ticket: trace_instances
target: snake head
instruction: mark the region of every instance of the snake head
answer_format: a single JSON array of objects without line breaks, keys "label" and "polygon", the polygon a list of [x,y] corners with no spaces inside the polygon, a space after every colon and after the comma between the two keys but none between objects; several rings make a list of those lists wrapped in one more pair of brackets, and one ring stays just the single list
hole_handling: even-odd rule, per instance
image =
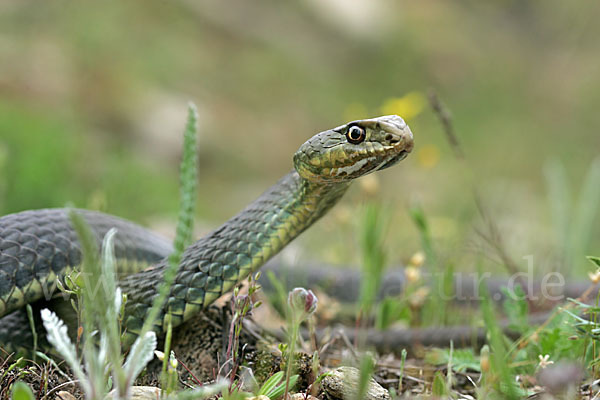
[{"label": "snake head", "polygon": [[335,183],[351,180],[375,171],[390,167],[406,157],[413,147],[413,136],[411,130],[401,117],[393,115],[354,121],[317,134],[303,144],[294,156],[294,166],[300,176],[308,180],[319,183]]}]

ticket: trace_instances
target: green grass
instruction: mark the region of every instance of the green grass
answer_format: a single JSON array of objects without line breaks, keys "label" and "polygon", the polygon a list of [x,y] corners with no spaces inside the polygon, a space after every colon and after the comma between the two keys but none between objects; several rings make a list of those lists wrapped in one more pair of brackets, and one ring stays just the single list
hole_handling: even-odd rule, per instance
[{"label": "green grass", "polygon": [[551,207],[556,236],[556,244],[562,263],[562,270],[572,277],[574,272],[579,275],[585,275],[586,268],[583,259],[587,249],[593,241],[594,228],[598,219],[598,205],[600,201],[600,159],[596,159],[590,165],[581,185],[579,193],[573,189],[572,184],[568,178],[564,165],[555,160],[549,163],[544,170],[548,192],[548,197]]},{"label": "green grass", "polygon": [[140,331],[140,336],[142,337],[151,330],[168,296],[178,268],[182,253],[191,240],[193,229],[195,200],[197,193],[197,151],[196,147],[197,139],[197,120],[198,116],[196,106],[190,102],[188,109],[188,121],[184,135],[184,148],[181,166],[181,183],[180,212],[177,224],[176,235],[174,243],[174,251],[169,257],[169,267],[165,272],[163,279],[158,289],[158,293]]},{"label": "green grass", "polygon": [[361,322],[362,326],[372,318],[373,310],[375,306],[379,289],[381,285],[387,262],[386,258],[387,254],[384,247],[384,239],[388,230],[385,216],[385,212],[379,205],[373,204],[369,204],[364,207],[361,226],[359,227],[360,241],[360,247],[362,254],[362,263],[361,261],[362,275],[358,307],[357,321]]}]

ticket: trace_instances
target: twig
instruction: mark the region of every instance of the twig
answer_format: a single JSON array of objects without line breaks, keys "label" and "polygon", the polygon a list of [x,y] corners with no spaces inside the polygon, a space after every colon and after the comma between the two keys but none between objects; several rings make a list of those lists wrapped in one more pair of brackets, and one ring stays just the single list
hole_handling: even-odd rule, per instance
[{"label": "twig", "polygon": [[[497,226],[491,217],[479,194],[479,190],[473,180],[471,182],[474,198],[478,211],[484,221],[487,232],[476,229],[477,234],[495,251],[502,261],[508,272],[514,275],[518,275],[519,282],[524,278],[519,274],[520,270],[518,266],[511,258],[506,250],[502,236]],[[428,99],[433,111],[438,117],[441,123],[446,137],[457,159],[464,163],[466,167],[472,170],[467,164],[465,155],[454,129],[451,115],[447,108],[443,105],[435,91],[431,88],[428,93]],[[527,285],[521,285],[525,291]]]},{"label": "twig", "polygon": [[432,88],[428,92],[428,99],[433,110],[441,122],[450,145],[458,159],[465,160],[465,155],[458,140],[453,127],[451,114],[445,106],[441,102],[436,92]]},{"label": "twig", "polygon": [[62,383],[63,384],[58,385],[50,390],[45,395],[46,398],[49,398],[50,395],[66,386],[70,385],[74,385],[80,382],[78,381],[80,380],[70,380],[70,381]]},{"label": "twig", "polygon": [[187,366],[186,364],[182,362],[178,357],[177,359],[178,363],[180,363],[184,368],[191,376],[194,380],[199,386],[203,386],[203,384],[192,372]]},{"label": "twig", "polygon": [[[495,251],[502,261],[503,264],[510,274],[517,275],[520,281],[523,277],[518,273],[520,272],[519,268],[512,258],[509,255],[505,247],[502,235],[497,225],[488,212],[481,198],[476,191],[474,194],[476,204],[478,211],[484,222],[487,233],[480,229],[476,229],[476,233]],[[527,285],[522,285],[525,290]]]}]

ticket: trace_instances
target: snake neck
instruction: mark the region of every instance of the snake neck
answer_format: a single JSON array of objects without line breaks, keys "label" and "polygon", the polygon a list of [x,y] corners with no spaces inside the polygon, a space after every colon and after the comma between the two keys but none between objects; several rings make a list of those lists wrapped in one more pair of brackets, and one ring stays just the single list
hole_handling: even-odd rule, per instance
[{"label": "snake neck", "polygon": [[[342,197],[350,183],[321,184],[305,180],[294,170],[285,176],[239,213],[212,232],[187,248],[184,253],[168,300],[162,312],[171,314],[173,327],[188,319],[213,302],[267,262],[273,256],[329,210]],[[132,308],[128,310],[126,323],[128,332],[137,333],[156,294],[156,287],[169,263],[164,261],[155,267],[127,278],[120,284],[127,295]],[[164,332],[164,318],[160,318],[154,330]]]},{"label": "snake neck", "polygon": [[[328,211],[341,197],[350,183],[332,184],[326,185],[312,182],[304,179],[294,170],[285,176],[239,213],[215,230],[186,249],[183,255],[180,269],[189,270],[199,266],[202,271],[208,262],[221,264],[241,269],[248,273],[257,269]],[[210,269],[203,272],[211,273]]]}]

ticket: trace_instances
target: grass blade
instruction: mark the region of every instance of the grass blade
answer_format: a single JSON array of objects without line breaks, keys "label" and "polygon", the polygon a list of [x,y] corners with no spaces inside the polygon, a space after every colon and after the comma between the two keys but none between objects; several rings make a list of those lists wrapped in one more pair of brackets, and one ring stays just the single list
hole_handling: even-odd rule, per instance
[{"label": "grass blade", "polygon": [[181,257],[187,243],[190,241],[193,229],[193,221],[197,189],[197,151],[196,153],[198,111],[194,104],[190,103],[188,109],[188,119],[184,135],[184,145],[180,176],[181,178],[181,190],[180,207],[173,252],[169,258],[169,267],[165,272],[163,279],[158,291],[158,295],[154,301],[153,305],[145,319],[140,335],[143,336],[152,328],[168,295],[173,282],[175,278]]}]

